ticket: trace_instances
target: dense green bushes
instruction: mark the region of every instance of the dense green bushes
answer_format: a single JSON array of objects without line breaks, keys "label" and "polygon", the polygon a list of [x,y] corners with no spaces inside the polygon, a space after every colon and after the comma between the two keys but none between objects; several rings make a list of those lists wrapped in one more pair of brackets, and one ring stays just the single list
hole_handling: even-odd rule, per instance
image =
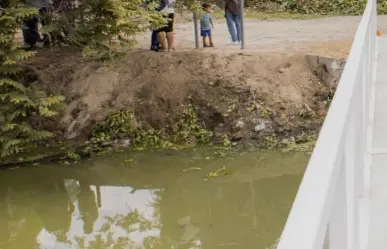
[{"label": "dense green bushes", "polygon": [[[363,13],[367,0],[246,0],[246,6],[255,9],[259,11],[284,11],[293,13],[310,14],[342,15],[358,15]],[[379,14],[387,14],[387,5],[386,1],[378,0],[378,8]]]},{"label": "dense green bushes", "polygon": [[61,108],[64,98],[60,96],[47,96],[46,94],[35,89],[33,85],[26,84],[24,72],[18,63],[31,57],[34,53],[24,51],[15,41],[15,36],[18,29],[26,18],[29,18],[38,12],[34,9],[27,9],[17,3],[14,4],[10,3],[5,8],[0,5],[0,158],[20,152],[40,141],[53,137],[52,133],[37,128],[31,125],[31,120],[51,117],[57,114],[57,110]]}]

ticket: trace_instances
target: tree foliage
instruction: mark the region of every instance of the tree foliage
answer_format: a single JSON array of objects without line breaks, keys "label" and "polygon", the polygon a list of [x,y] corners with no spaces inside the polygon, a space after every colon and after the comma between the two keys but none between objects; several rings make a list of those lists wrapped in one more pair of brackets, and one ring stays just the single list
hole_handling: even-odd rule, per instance
[{"label": "tree foliage", "polygon": [[[246,0],[246,6],[253,8],[260,11],[284,11],[293,13],[310,14],[342,15],[358,15],[362,14],[366,5],[367,0]],[[378,12],[381,14],[387,14],[387,5],[386,1],[378,0]]]},{"label": "tree foliage", "polygon": [[2,157],[20,152],[29,145],[53,137],[52,133],[34,128],[28,123],[31,117],[51,117],[56,115],[56,109],[61,106],[64,97],[49,97],[38,91],[31,86],[27,86],[21,83],[23,72],[18,63],[31,57],[34,53],[24,51],[15,41],[15,35],[17,31],[21,26],[24,20],[37,14],[37,10],[26,8],[16,2],[10,1],[8,5],[0,8],[0,108],[0,157]]},{"label": "tree foliage", "polygon": [[146,2],[143,0],[83,0],[77,8],[71,8],[52,15],[52,23],[44,31],[64,39],[62,41],[74,46],[80,46],[83,50],[84,54],[100,59],[106,59],[118,56],[123,55],[134,45],[136,36],[140,33],[150,30],[150,27],[159,28],[167,22],[160,12],[154,11],[157,6],[157,2]]}]

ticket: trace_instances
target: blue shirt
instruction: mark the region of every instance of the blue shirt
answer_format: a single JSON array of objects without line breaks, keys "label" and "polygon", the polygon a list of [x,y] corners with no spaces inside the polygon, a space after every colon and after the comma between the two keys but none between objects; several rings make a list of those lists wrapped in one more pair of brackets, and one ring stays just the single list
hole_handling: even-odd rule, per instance
[{"label": "blue shirt", "polygon": [[203,30],[210,30],[212,29],[211,24],[211,13],[207,12],[206,11],[200,21],[200,29]]}]

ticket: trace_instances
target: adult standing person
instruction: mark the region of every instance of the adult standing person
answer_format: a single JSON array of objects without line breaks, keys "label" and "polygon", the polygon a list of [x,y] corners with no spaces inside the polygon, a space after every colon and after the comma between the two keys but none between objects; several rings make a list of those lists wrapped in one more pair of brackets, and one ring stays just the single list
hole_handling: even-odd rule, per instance
[{"label": "adult standing person", "polygon": [[[47,34],[43,35],[43,40],[40,35],[38,27],[39,23],[39,17],[32,17],[32,18],[24,22],[23,33],[23,37],[26,44],[30,45],[30,47],[34,47],[38,41],[44,42],[45,46],[49,44],[49,38]],[[39,10],[40,17],[42,26],[49,24],[49,11],[52,9],[53,3],[51,0],[27,0],[25,6],[31,8],[35,8]]]},{"label": "adult standing person", "polygon": [[[157,38],[157,34],[155,30],[152,30],[151,35],[151,43],[150,50],[153,51],[158,51],[160,47],[160,45]],[[160,1],[159,0],[159,5],[157,9],[156,7],[156,11],[160,11],[160,7],[164,8],[166,4],[165,4],[164,0]],[[152,0],[146,0],[145,3],[148,4],[152,3],[154,1]]]},{"label": "adult standing person", "polygon": [[161,0],[159,6],[156,10],[161,12],[165,18],[168,18],[167,24],[163,27],[155,31],[157,35],[158,40],[160,44],[160,49],[159,51],[163,52],[168,51],[172,51],[175,49],[174,46],[174,15],[175,11],[174,6],[176,0]]},{"label": "adult standing person", "polygon": [[242,38],[241,23],[241,21],[240,0],[225,0],[225,16],[227,23],[228,29],[231,36],[232,44],[238,44],[240,43]]}]

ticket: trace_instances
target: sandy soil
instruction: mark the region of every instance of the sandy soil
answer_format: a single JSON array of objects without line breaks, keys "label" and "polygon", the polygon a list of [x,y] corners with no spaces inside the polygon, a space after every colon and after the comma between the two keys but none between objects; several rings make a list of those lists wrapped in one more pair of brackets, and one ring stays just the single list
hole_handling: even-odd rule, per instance
[{"label": "sandy soil", "polygon": [[[250,52],[269,53],[275,52],[288,53],[316,53],[334,57],[346,57],[354,36],[360,17],[333,17],[331,18],[326,18],[306,20],[271,20],[249,19],[245,20],[245,27],[246,51]],[[178,16],[175,28],[176,40],[176,47],[181,50],[195,49],[194,31],[192,18],[182,17]],[[235,52],[239,50],[239,47],[229,45],[230,39],[226,24],[224,19],[216,19],[213,34],[216,46],[212,52]],[[148,49],[150,35],[147,34],[138,38],[140,48]],[[379,16],[379,28],[383,33],[387,33],[387,16]]]}]

